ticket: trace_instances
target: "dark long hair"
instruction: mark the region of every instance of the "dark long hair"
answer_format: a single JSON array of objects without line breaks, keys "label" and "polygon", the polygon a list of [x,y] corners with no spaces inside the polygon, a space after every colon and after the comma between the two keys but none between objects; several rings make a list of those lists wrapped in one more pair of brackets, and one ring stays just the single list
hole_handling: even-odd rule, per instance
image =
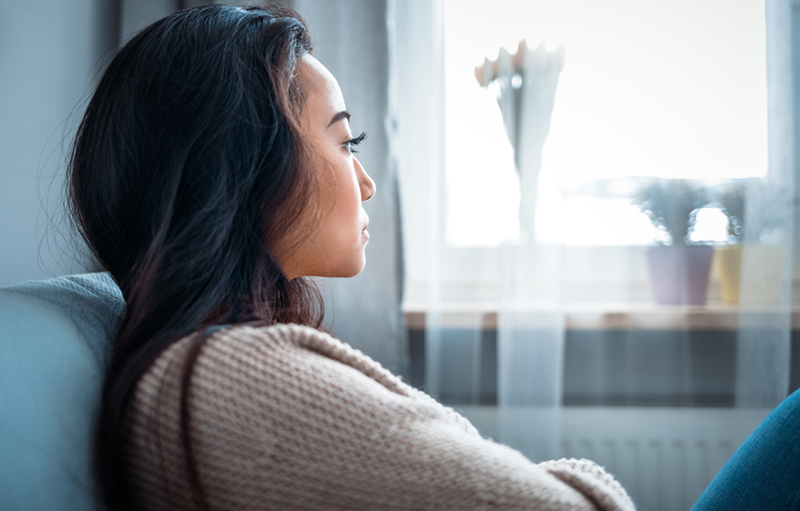
[{"label": "dark long hair", "polygon": [[[207,6],[177,13],[148,26],[122,48],[107,68],[88,106],[72,150],[68,172],[68,193],[74,221],[98,262],[109,271],[119,285],[126,300],[126,311],[106,374],[96,435],[95,459],[101,487],[108,506],[113,510],[127,508],[123,422],[138,381],[159,354],[182,337],[214,325],[255,321],[263,324],[296,323],[319,327],[322,320],[322,302],[317,288],[304,278],[288,279],[278,263],[276,248],[309,207],[315,183],[297,126],[305,98],[295,79],[297,61],[312,49],[307,27],[297,14],[286,8],[239,8],[227,6]],[[186,397],[194,363],[208,335],[195,336],[184,366],[181,412],[186,462],[193,487],[200,489],[188,435]]]}]

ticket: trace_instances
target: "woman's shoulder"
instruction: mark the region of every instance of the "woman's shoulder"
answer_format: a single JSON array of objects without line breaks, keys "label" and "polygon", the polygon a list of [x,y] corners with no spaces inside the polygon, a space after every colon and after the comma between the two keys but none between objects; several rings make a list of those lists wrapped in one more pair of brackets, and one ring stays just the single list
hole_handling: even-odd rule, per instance
[{"label": "woman's shoulder", "polygon": [[[405,384],[398,377],[358,350],[326,333],[307,326],[281,324],[271,326],[239,325],[219,328],[211,332],[196,332],[177,341],[159,356],[139,381],[129,413],[131,440],[144,453],[161,434],[156,432],[164,428],[176,436],[172,439],[178,442],[183,402],[187,404],[192,426],[205,432],[200,436],[212,444],[224,445],[233,439],[263,440],[264,435],[275,438],[287,435],[286,442],[293,442],[298,433],[287,424],[328,424],[330,431],[351,431],[353,424],[372,424],[376,431],[387,425],[417,421],[439,421],[471,435],[479,434],[464,417],[425,394]],[[213,438],[207,432],[225,430],[230,435]],[[188,372],[186,363],[192,364]]]},{"label": "woman's shoulder", "polygon": [[[168,509],[170,500],[178,501],[193,493],[181,461],[185,459],[184,442],[189,434],[196,465],[204,480],[213,480],[218,496],[226,502],[221,508],[244,508],[239,501],[243,493],[226,491],[248,481],[245,489],[262,497],[277,488],[289,462],[283,458],[288,452],[290,460],[306,460],[314,456],[313,440],[330,431],[341,433],[354,417],[363,422],[375,422],[388,413],[374,406],[368,407],[364,395],[391,395],[395,401],[408,401],[405,385],[385,369],[356,350],[328,334],[306,326],[284,324],[271,326],[236,325],[196,332],[177,341],[161,354],[139,381],[128,414],[128,448],[136,492],[147,509]],[[161,465],[176,469],[154,471],[152,467]],[[184,433],[185,416],[190,431]]]},{"label": "woman's shoulder", "polygon": [[[165,351],[139,381],[133,406],[134,415],[175,423],[181,421],[176,414],[180,407],[183,389],[188,388],[188,402],[196,420],[212,422],[255,417],[282,417],[287,420],[300,415],[307,416],[311,407],[320,414],[319,419],[325,421],[342,412],[365,422],[388,422],[436,419],[455,425],[458,429],[477,435],[477,431],[464,417],[420,391],[411,387],[371,358],[327,333],[306,326],[282,324],[271,326],[240,325],[220,328],[211,333],[199,332],[183,338]],[[186,362],[192,363],[191,371],[186,371]]]},{"label": "woman's shoulder", "polygon": [[160,380],[169,372],[181,366],[194,347],[198,352],[192,379],[216,379],[245,374],[257,380],[282,377],[286,372],[291,372],[296,380],[307,376],[320,380],[340,378],[342,372],[355,371],[394,392],[403,395],[409,395],[409,387],[393,374],[378,363],[355,348],[326,333],[311,327],[293,324],[281,324],[266,326],[245,324],[218,327],[194,333],[181,339],[165,351],[155,362],[148,373]]},{"label": "woman's shoulder", "polygon": [[[326,333],[310,327],[292,324],[279,324],[270,326],[244,325],[225,326],[194,333],[181,339],[165,350],[154,362],[138,383],[135,408],[144,411],[177,406],[185,382],[189,382],[193,403],[208,410],[233,406],[239,409],[247,409],[265,400],[286,405],[311,399],[320,403],[346,401],[352,403],[362,402],[365,394],[380,396],[382,401],[405,401],[409,398],[418,406],[443,408],[430,397],[411,387],[378,363],[358,350]],[[187,373],[187,363],[193,364]]]}]

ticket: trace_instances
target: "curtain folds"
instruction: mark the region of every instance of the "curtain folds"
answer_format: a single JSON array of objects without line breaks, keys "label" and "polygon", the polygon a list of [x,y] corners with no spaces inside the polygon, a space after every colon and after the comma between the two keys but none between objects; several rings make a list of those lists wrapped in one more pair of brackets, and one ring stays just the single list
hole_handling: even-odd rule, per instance
[{"label": "curtain folds", "polygon": [[516,168],[520,182],[519,239],[501,246],[500,291],[497,314],[498,384],[498,425],[499,439],[538,461],[559,457],[565,323],[562,292],[563,284],[562,271],[563,247],[556,243],[542,243],[536,236],[536,216],[543,147],[547,137],[559,78],[565,62],[564,47],[549,53],[542,44],[535,50],[530,50],[523,40],[514,56],[501,48],[496,64],[485,60],[481,76],[485,86],[494,83],[507,134],[514,150]]},{"label": "curtain folds", "polygon": [[[664,429],[663,446],[678,445],[669,434],[699,435],[702,428],[689,418],[683,434],[667,424],[674,417],[693,417],[692,413],[748,410],[745,422],[728,421],[729,427],[745,430],[754,416],[764,414],[787,396],[791,381],[792,304],[798,302],[791,289],[797,224],[794,87],[800,60],[791,54],[800,18],[789,0],[766,1],[768,124],[768,170],[763,177],[747,178],[738,306],[721,300],[719,277],[712,274],[705,305],[656,303],[648,273],[649,246],[569,247],[538,235],[542,158],[562,73],[569,65],[565,50],[520,46],[516,55],[501,49],[497,61],[486,61],[475,71],[478,82],[496,95],[507,137],[512,146],[520,183],[520,237],[494,250],[450,247],[443,238],[446,199],[444,150],[429,141],[442,139],[444,112],[436,107],[445,87],[433,66],[445,51],[441,33],[443,24],[416,22],[413,41],[398,35],[409,46],[400,60],[399,86],[400,94],[398,144],[404,205],[422,196],[428,221],[425,251],[426,277],[426,390],[448,404],[479,415],[478,405],[497,405],[496,423],[486,422],[499,439],[536,460],[576,454],[563,434],[564,402],[601,414],[621,406],[660,417],[652,427]],[[653,177],[644,166],[642,176],[591,182],[592,200],[631,201],[637,189]],[[464,293],[450,280],[456,267],[497,277],[482,295],[464,287]],[[730,443],[741,441],[735,434],[712,445],[717,457],[696,480],[709,482]],[[403,142],[407,108],[419,117],[421,148]],[[400,11],[443,15],[440,1],[405,2]],[[471,266],[454,262],[450,255],[458,251],[476,255]],[[413,174],[420,166],[428,173],[424,188],[406,185],[416,179]],[[496,374],[486,373],[486,356],[496,344]],[[497,378],[496,401],[486,397],[487,377]],[[635,488],[636,463],[619,467]],[[558,215],[567,210],[552,205],[559,202],[548,195],[548,215]],[[421,235],[409,232],[407,253],[412,255]],[[418,275],[419,254],[408,257],[410,273]],[[720,187],[720,181],[688,180],[706,186],[712,193]],[[429,102],[427,111],[414,110],[410,99]],[[646,508],[650,493],[642,487],[637,490]],[[699,485],[679,498],[689,500],[703,488]],[[737,143],[758,144],[757,140],[729,141],[730,152]],[[639,128],[660,134],[655,125]],[[639,445],[634,433],[628,446]],[[605,463],[615,463],[611,453]],[[631,149],[620,143],[619,151]]]},{"label": "curtain folds", "polygon": [[785,398],[789,390],[790,378],[791,318],[794,240],[797,193],[795,149],[796,114],[794,104],[794,78],[797,72],[791,49],[797,36],[793,36],[793,26],[797,32],[800,15],[790,0],[768,0],[765,5],[767,44],[768,140],[768,170],[765,178],[748,180],[746,187],[745,228],[742,252],[741,301],[737,340],[736,406],[747,408],[773,408]]}]

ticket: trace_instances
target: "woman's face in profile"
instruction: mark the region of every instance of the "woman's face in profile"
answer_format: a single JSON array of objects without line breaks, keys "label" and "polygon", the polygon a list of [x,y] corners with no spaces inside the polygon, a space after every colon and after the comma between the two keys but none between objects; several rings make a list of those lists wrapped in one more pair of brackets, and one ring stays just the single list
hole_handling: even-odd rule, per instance
[{"label": "woman's face in profile", "polygon": [[318,209],[311,207],[295,230],[289,233],[287,246],[294,248],[279,260],[289,279],[302,276],[351,277],[360,273],[365,264],[365,248],[369,238],[366,228],[369,220],[361,204],[375,194],[375,185],[353,153],[352,134],[343,97],[336,79],[320,62],[308,54],[299,61],[297,78],[307,97],[301,128],[318,184]]}]

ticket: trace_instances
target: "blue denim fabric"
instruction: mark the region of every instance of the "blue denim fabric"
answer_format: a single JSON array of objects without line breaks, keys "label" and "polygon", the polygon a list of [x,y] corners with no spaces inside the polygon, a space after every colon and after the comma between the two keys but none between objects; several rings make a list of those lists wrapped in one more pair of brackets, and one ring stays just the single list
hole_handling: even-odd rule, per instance
[{"label": "blue denim fabric", "polygon": [[743,443],[717,475],[692,508],[692,511],[731,510],[764,510],[774,511],[789,510],[800,511],[800,390],[795,392],[776,408]]}]

